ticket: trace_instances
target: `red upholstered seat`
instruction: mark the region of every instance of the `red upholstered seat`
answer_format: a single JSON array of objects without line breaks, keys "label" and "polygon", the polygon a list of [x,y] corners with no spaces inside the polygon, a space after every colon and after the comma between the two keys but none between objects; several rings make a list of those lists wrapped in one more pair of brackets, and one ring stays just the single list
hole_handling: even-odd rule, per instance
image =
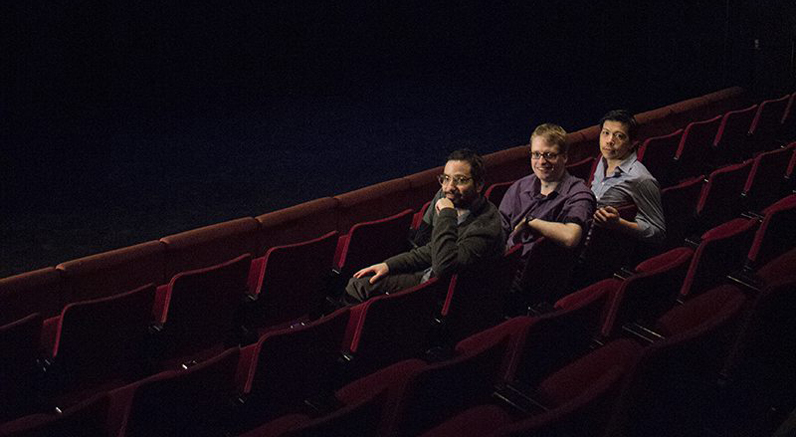
[{"label": "red upholstered seat", "polygon": [[708,182],[703,185],[696,211],[700,229],[705,230],[739,216],[743,190],[753,163],[749,160],[742,163],[723,167],[712,172],[708,178]]},{"label": "red upholstered seat", "polygon": [[506,182],[496,183],[489,186],[484,194],[485,198],[497,206],[499,206],[502,199],[508,189],[515,181],[508,181]]},{"label": "red upholstered seat", "polygon": [[45,324],[47,334],[43,340],[47,348],[47,354],[54,366],[47,372],[58,378],[56,394],[56,405],[63,408],[101,392],[127,384],[144,377],[151,370],[149,365],[150,341],[149,331],[153,321],[152,312],[156,290],[153,283],[131,291],[113,296],[70,304],[62,311],[61,315],[47,320]]},{"label": "red upholstered seat", "polygon": [[354,370],[348,374],[350,378],[360,377],[399,361],[414,358],[422,358],[425,351],[432,347],[430,337],[439,301],[447,290],[448,283],[432,277],[429,281],[401,292],[379,296],[372,298],[361,304],[352,307],[352,316],[347,328],[346,339],[347,352],[353,356],[352,363]]},{"label": "red upholstered seat", "polygon": [[365,222],[358,222],[351,227],[349,233],[340,237],[335,254],[335,266],[344,278],[349,278],[357,271],[363,268],[383,261],[391,256],[404,252],[409,249],[408,235],[414,212],[410,209],[406,209],[394,215],[376,220]]},{"label": "red upholstered seat", "polygon": [[339,235],[337,231],[331,231],[325,235],[314,239],[298,243],[270,248],[263,257],[252,260],[247,289],[257,300],[246,308],[246,326],[252,330],[263,330],[289,322],[307,319],[310,313],[315,312],[322,303],[325,297],[326,288],[332,274],[333,258]]},{"label": "red upholstered seat", "polygon": [[165,436],[169,435],[206,436],[222,435],[229,428],[234,400],[238,395],[235,384],[235,375],[241,350],[236,347],[197,365],[188,368],[163,372],[111,393],[112,399],[111,421],[121,421],[121,434],[128,437],[143,436]]},{"label": "red upholstered seat", "polygon": [[111,427],[107,420],[109,404],[109,397],[106,393],[102,393],[61,412],[37,413],[0,425],[0,435],[7,437],[53,437],[58,436],[81,437],[116,436],[116,430]]},{"label": "red upholstered seat", "polygon": [[727,112],[723,117],[713,144],[715,150],[714,154],[716,158],[715,166],[724,165],[741,161],[744,156],[744,151],[748,138],[748,133],[757,110],[757,105],[753,105],[746,108]]},{"label": "red upholstered seat", "polygon": [[791,95],[787,94],[779,98],[767,100],[761,102],[749,129],[750,142],[750,146],[747,150],[747,157],[751,157],[755,153],[768,150],[772,150],[777,144],[777,140],[780,136],[782,132],[782,122]]},{"label": "red upholstered seat", "polygon": [[796,193],[780,200],[763,210],[764,216],[759,228],[756,233],[747,257],[747,267],[756,269],[782,254],[796,247],[796,211]]},{"label": "red upholstered seat", "polygon": [[677,180],[681,180],[698,176],[709,172],[710,164],[716,160],[712,157],[713,149],[713,144],[723,117],[718,115],[713,118],[706,120],[689,123],[685,128],[676,152],[674,157],[676,165]]},{"label": "red upholstered seat", "polygon": [[786,181],[785,176],[791,158],[796,148],[780,148],[759,154],[755,159],[744,187],[745,206],[748,211],[760,211],[779,199],[786,194],[785,185]]},{"label": "red upholstered seat", "polygon": [[257,240],[257,251],[253,252],[253,256],[262,256],[272,247],[294,244],[324,235],[337,229],[337,207],[340,201],[331,197],[324,197],[265,214],[256,217],[259,227],[259,236]]},{"label": "red upholstered seat", "polygon": [[354,191],[335,196],[339,203],[337,209],[338,213],[337,230],[342,234],[347,234],[355,224],[365,221],[377,220],[397,214],[413,206],[410,201],[411,183],[403,177],[368,186]]},{"label": "red upholstered seat", "polygon": [[0,324],[7,324],[25,317],[33,313],[39,313],[45,318],[59,314],[63,307],[72,300],[70,289],[65,286],[61,273],[54,268],[49,267],[0,279]]},{"label": "red upholstered seat", "polygon": [[348,308],[343,308],[325,317],[301,326],[266,332],[258,342],[243,349],[237,377],[237,384],[245,399],[242,409],[242,428],[253,428],[281,415],[301,412],[306,399],[332,394],[339,384],[339,360],[342,356],[345,331],[351,314]]},{"label": "red upholstered seat", "polygon": [[157,321],[163,325],[161,334],[165,350],[162,358],[165,366],[176,366],[187,361],[206,359],[219,353],[229,346],[238,344],[240,331],[239,315],[244,297],[248,290],[247,283],[251,261],[251,256],[247,254],[220,264],[206,268],[185,272],[177,275],[165,286],[158,288],[155,308],[153,312]]},{"label": "red upholstered seat", "polygon": [[667,187],[671,185],[676,181],[677,172],[675,157],[683,132],[682,128],[665,135],[652,137],[645,140],[640,147],[638,151],[638,158],[656,179],[661,187]]},{"label": "red upholstered seat", "polygon": [[661,199],[666,225],[666,238],[664,244],[664,248],[671,248],[683,245],[685,240],[690,234],[695,232],[696,218],[696,209],[701,195],[704,182],[704,176],[699,176],[682,182],[677,185],[661,190]]},{"label": "red upholstered seat", "polygon": [[570,163],[566,167],[566,169],[571,175],[581,179],[588,185],[590,185],[593,174],[596,168],[597,159],[591,155],[579,161]]},{"label": "red upholstered seat", "polygon": [[42,319],[38,312],[0,327],[0,423],[45,409],[39,401],[38,385],[39,371],[37,360],[41,357],[39,353],[39,340],[42,328]]},{"label": "red upholstered seat", "polygon": [[725,223],[714,228],[702,235],[702,239],[693,256],[680,291],[681,297],[689,297],[700,293],[721,283],[728,274],[742,269],[750,246],[754,237],[758,221],[739,218]]},{"label": "red upholstered seat", "polygon": [[164,269],[165,261],[165,244],[159,241],[151,241],[62,263],[55,267],[64,275],[65,285],[71,289],[71,300],[75,302],[96,299],[126,292],[150,283],[157,285],[164,284],[167,280]]}]

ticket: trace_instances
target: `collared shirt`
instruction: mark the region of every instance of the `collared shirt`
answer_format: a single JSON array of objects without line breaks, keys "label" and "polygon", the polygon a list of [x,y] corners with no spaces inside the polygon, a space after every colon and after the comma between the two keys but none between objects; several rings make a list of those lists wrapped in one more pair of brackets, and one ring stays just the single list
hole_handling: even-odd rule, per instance
[{"label": "collared shirt", "polygon": [[612,175],[605,175],[607,163],[605,158],[601,158],[596,168],[591,188],[596,196],[598,207],[609,206],[617,206],[634,203],[637,209],[637,214],[635,220],[639,227],[637,237],[653,243],[660,243],[665,238],[665,224],[659,186],[657,181],[637,158],[635,150],[618,166]]},{"label": "collared shirt", "polygon": [[594,214],[595,208],[595,200],[594,196],[582,179],[572,176],[567,171],[554,191],[545,196],[541,194],[541,183],[534,173],[530,175],[520,179],[510,186],[503,198],[499,208],[503,229],[509,237],[507,243],[507,248],[520,243],[524,245],[522,254],[528,254],[537,236],[530,232],[523,232],[516,235],[512,234],[515,227],[529,215],[545,221],[564,223],[575,223],[581,226],[585,235],[588,229],[587,224]]}]

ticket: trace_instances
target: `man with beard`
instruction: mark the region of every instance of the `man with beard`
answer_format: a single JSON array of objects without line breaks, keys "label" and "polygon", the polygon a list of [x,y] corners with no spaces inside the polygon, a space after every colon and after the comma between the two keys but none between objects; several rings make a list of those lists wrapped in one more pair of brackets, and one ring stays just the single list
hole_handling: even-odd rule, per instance
[{"label": "man with beard", "polygon": [[482,158],[471,150],[461,149],[449,154],[443,173],[438,178],[444,195],[431,206],[434,210],[431,241],[422,246],[360,270],[349,280],[344,297],[345,303],[354,304],[374,296],[406,289],[426,281],[432,277],[448,278],[453,274],[472,267],[483,261],[502,256],[505,238],[497,208],[482,196],[485,180],[485,168]]}]

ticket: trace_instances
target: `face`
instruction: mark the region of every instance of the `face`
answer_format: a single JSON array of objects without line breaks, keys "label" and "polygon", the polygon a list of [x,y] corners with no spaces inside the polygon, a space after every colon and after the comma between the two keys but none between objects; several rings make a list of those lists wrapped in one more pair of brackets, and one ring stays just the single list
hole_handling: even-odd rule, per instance
[{"label": "face", "polygon": [[[448,177],[446,182],[441,185],[446,198],[452,201],[457,208],[466,208],[477,198],[483,187],[483,184],[478,184],[472,179],[471,168],[470,164],[466,161],[452,160],[447,162],[444,168],[444,175]],[[456,183],[455,179],[460,179],[465,178],[467,182]]]},{"label": "face", "polygon": [[567,156],[560,153],[558,145],[553,145],[543,136],[536,136],[531,139],[531,163],[534,174],[543,182],[555,182],[560,180],[563,176],[567,160]]},{"label": "face", "polygon": [[600,134],[600,149],[603,157],[607,160],[621,160],[627,157],[632,151],[633,145],[629,135],[628,125],[617,121],[608,120],[604,122],[602,130]]}]

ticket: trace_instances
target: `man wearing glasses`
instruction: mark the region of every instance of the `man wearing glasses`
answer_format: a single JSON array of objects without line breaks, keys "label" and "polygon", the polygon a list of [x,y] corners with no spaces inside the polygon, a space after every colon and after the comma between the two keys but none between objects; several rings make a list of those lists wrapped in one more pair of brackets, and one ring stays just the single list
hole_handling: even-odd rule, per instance
[{"label": "man wearing glasses", "polygon": [[523,244],[523,255],[527,255],[536,240],[541,236],[551,240],[564,248],[573,249],[578,247],[586,234],[586,224],[595,212],[595,197],[582,179],[570,175],[566,170],[568,146],[566,142],[566,132],[561,126],[547,123],[537,127],[532,134],[530,144],[530,155],[533,174],[520,179],[511,185],[503,197],[499,209],[504,230],[508,235],[507,248],[517,244]]},{"label": "man wearing glasses", "polygon": [[346,287],[345,302],[351,304],[361,302],[371,297],[412,287],[434,277],[447,277],[487,259],[498,257],[503,254],[505,238],[497,208],[482,196],[485,180],[485,168],[482,158],[471,150],[461,149],[450,154],[442,174],[438,176],[443,195],[432,207],[434,212],[431,239],[427,244],[356,272]]}]

